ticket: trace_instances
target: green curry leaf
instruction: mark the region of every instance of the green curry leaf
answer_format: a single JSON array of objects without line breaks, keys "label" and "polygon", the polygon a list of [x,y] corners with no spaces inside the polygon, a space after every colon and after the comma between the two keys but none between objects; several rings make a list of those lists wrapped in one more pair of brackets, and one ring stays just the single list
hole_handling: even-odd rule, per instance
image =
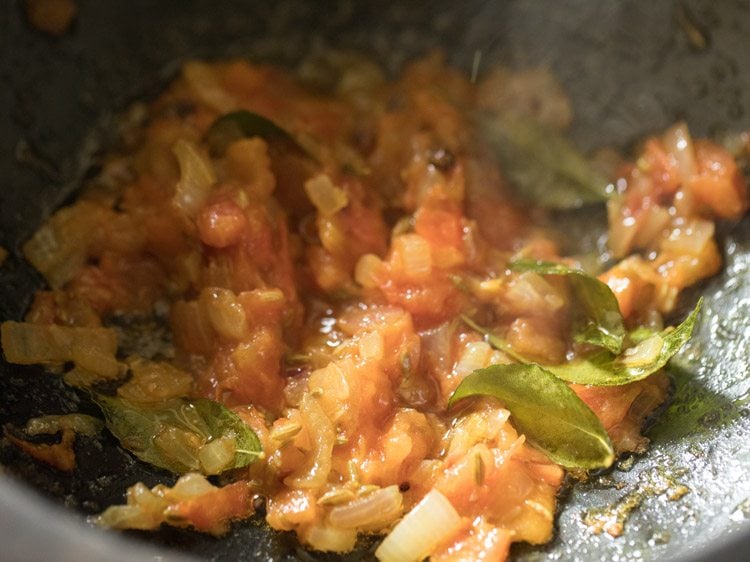
[{"label": "green curry leaf", "polygon": [[[123,446],[142,460],[155,466],[179,473],[198,471],[208,474],[245,466],[259,459],[262,455],[262,447],[256,434],[234,413],[219,403],[205,399],[173,399],[157,406],[149,406],[132,403],[121,398],[102,395],[95,395],[94,400],[104,412],[107,427]],[[219,470],[207,470],[201,460],[201,448],[220,439],[224,439],[231,453]]]},{"label": "green curry leaf", "polygon": [[527,118],[505,115],[479,118],[480,131],[497,156],[504,172],[522,196],[541,206],[557,209],[573,209],[590,203],[603,202],[607,197],[610,182],[593,168],[584,156],[568,141],[558,133]]},{"label": "green curry leaf", "polygon": [[[544,369],[558,378],[571,383],[599,386],[618,386],[642,380],[664,367],[667,363],[690,339],[702,304],[702,297],[689,316],[676,327],[669,327],[660,332],[654,332],[644,329],[630,332],[636,344],[618,355],[603,349],[590,355],[557,365],[544,365]],[[534,364],[533,360],[529,359],[514,351],[506,341],[467,317],[462,315],[463,321],[473,329],[481,333],[489,344],[522,364]]]},{"label": "green curry leaf", "polygon": [[618,303],[614,294],[606,284],[581,270],[573,269],[562,264],[535,260],[520,259],[510,262],[510,268],[514,271],[529,271],[545,275],[559,275],[568,277],[576,303],[574,321],[574,341],[581,343],[587,343],[602,347],[615,354],[620,352],[626,333]]},{"label": "green curry leaf", "polygon": [[612,444],[606,431],[593,411],[561,380],[537,365],[529,364],[509,364],[492,366],[474,371],[462,381],[449,400],[449,407],[464,398],[477,395],[490,396],[501,400],[510,412],[516,426],[531,443],[546,453],[551,460],[568,468],[596,469],[609,467],[615,458]]},{"label": "green curry leaf", "polygon": [[269,140],[277,139],[307,154],[308,152],[290,133],[271,120],[259,114],[245,110],[238,110],[219,117],[211,126],[206,134],[207,142],[213,153],[222,154],[232,142],[240,139],[257,136]]},{"label": "green curry leaf", "polygon": [[614,386],[626,384],[643,379],[664,367],[667,363],[685,344],[691,337],[702,303],[702,298],[687,318],[675,328],[670,327],[660,332],[652,334],[617,356],[604,350],[590,356],[559,365],[545,366],[546,369],[558,377],[572,383],[602,386]]}]

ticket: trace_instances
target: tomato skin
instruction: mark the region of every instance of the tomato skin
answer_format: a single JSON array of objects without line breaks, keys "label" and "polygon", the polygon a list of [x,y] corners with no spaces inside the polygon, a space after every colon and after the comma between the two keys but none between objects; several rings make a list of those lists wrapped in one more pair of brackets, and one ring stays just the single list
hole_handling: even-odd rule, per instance
[{"label": "tomato skin", "polygon": [[657,193],[670,195],[675,193],[682,183],[683,179],[680,175],[679,171],[673,158],[670,157],[665,148],[663,142],[655,138],[651,138],[645,143],[642,157],[644,160],[654,187]]},{"label": "tomato skin", "polygon": [[213,358],[211,369],[199,379],[199,393],[230,406],[246,404],[254,404],[273,412],[278,411],[281,403],[284,381],[281,375],[281,363],[283,347],[280,330],[266,327],[259,327],[244,341],[235,347],[221,348]]},{"label": "tomato skin", "polygon": [[239,481],[199,496],[194,499],[182,501],[168,509],[169,515],[188,521],[196,530],[217,534],[221,534],[226,531],[228,522],[234,519],[246,517],[252,510],[250,490],[246,481]]},{"label": "tomato skin", "polygon": [[389,304],[399,306],[413,315],[415,323],[420,329],[437,325],[456,315],[461,309],[463,301],[462,294],[446,276],[437,276],[424,283],[415,284],[411,283],[405,283],[389,280],[384,283],[381,288]]},{"label": "tomato skin", "polygon": [[452,204],[449,208],[429,207],[420,207],[415,214],[415,232],[425,238],[431,245],[439,247],[451,247],[460,249],[462,245],[463,229],[461,209]]},{"label": "tomato skin", "polygon": [[712,142],[705,140],[697,140],[695,144],[698,163],[699,173],[688,181],[688,189],[717,216],[724,219],[737,219],[743,214],[747,207],[747,185],[732,156],[722,147]]}]

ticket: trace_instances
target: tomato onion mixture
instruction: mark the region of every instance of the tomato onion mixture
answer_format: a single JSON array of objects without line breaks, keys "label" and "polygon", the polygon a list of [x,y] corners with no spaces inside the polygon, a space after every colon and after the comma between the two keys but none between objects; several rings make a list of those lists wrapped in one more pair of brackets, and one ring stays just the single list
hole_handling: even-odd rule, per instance
[{"label": "tomato onion mixture", "polygon": [[[247,61],[187,62],[174,82],[154,102],[134,106],[122,128],[122,148],[106,157],[102,172],[73,204],[58,211],[25,246],[26,257],[45,275],[50,289],[37,293],[25,322],[3,323],[3,351],[10,362],[47,364],[70,384],[96,394],[100,382],[122,381],[114,398],[101,403],[109,429],[138,457],[183,475],[174,487],[136,485],[127,491],[127,505],[110,507],[97,520],[114,528],[155,529],[166,523],[221,535],[232,520],[250,517],[259,498],[266,498],[266,521],[273,529],[291,531],[310,549],[349,552],[361,533],[386,535],[375,555],[382,561],[506,560],[512,542],[545,543],[552,537],[558,495],[567,467],[583,474],[574,450],[563,463],[533,424],[520,425],[522,404],[487,393],[447,405],[452,395],[473,372],[523,363],[548,369],[584,358],[596,345],[575,337],[579,298],[572,276],[513,266],[519,260],[558,264],[580,272],[583,260],[560,255],[559,237],[539,226],[547,211],[516,196],[488,141],[477,133],[477,121],[510,116],[531,121],[558,136],[573,118],[569,102],[548,72],[495,69],[475,84],[436,54],[410,63],[396,81],[388,81],[379,67],[361,57],[337,52],[324,61],[307,61],[296,73]],[[608,178],[609,256],[585,281],[614,295],[616,319],[630,345],[619,365],[639,367],[654,361],[676,330],[663,330],[663,317],[675,309],[681,290],[720,271],[721,258],[714,236],[714,219],[738,219],[746,210],[745,186],[732,154],[709,140],[693,140],[684,123],[643,142],[634,161],[606,157]],[[658,367],[631,381],[586,385],[567,378],[560,391],[601,426],[607,467],[619,453],[645,450],[642,421],[667,398],[669,381]],[[46,433],[64,432],[61,444],[35,444],[6,427],[6,435],[27,453],[62,470],[73,469],[71,441],[80,422],[62,417],[44,421]],[[129,446],[118,423],[121,405],[160,415],[142,447]],[[169,337],[138,334],[146,318]],[[190,421],[208,405],[222,413]],[[636,330],[652,334],[643,346]],[[167,421],[166,407],[182,413]],[[546,407],[531,413],[543,421]]]}]

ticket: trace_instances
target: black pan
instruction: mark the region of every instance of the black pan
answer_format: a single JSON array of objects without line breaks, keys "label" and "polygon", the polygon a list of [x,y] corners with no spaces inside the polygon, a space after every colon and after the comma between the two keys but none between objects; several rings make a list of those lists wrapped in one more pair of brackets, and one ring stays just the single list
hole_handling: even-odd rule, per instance
[{"label": "black pan", "polygon": [[[86,175],[95,173],[99,150],[114,143],[110,118],[135,99],[154,95],[185,58],[236,55],[293,65],[301,55],[320,44],[356,48],[369,53],[394,73],[405,61],[436,46],[443,48],[452,62],[468,71],[500,61],[514,67],[549,65],[571,95],[576,113],[572,136],[582,149],[606,146],[624,148],[684,117],[698,136],[746,130],[750,124],[750,4],[738,0],[673,2],[595,0],[479,2],[347,2],[176,0],[78,0],[80,10],[71,32],[57,40],[28,27],[21,0],[5,0],[0,9],[0,108],[0,244],[12,254],[0,268],[0,320],[20,319],[43,280],[21,259],[20,246],[53,209],[71,198]],[[708,298],[695,342],[673,362],[674,401],[650,432],[654,446],[646,456],[623,460],[615,470],[576,487],[563,502],[557,538],[545,548],[517,547],[513,552],[518,560],[750,560],[750,411],[748,407],[750,320],[750,224],[748,219],[721,232],[727,261],[726,271],[697,290]],[[157,554],[175,560],[184,554],[220,560],[340,559],[304,552],[288,534],[274,533],[255,522],[238,524],[221,540],[171,528],[157,534],[107,534],[86,528],[81,517],[121,501],[126,487],[140,480],[149,485],[174,480],[172,476],[136,461],[106,436],[78,441],[79,471],[68,476],[33,462],[10,446],[0,447],[0,560],[148,559]],[[97,412],[86,400],[38,369],[0,364],[0,422],[20,425],[39,413]],[[623,537],[593,536],[581,522],[585,512],[631,498],[650,489],[629,517]],[[670,488],[684,484],[690,492],[677,502],[667,500]],[[371,559],[371,545],[367,542],[347,560]]]}]

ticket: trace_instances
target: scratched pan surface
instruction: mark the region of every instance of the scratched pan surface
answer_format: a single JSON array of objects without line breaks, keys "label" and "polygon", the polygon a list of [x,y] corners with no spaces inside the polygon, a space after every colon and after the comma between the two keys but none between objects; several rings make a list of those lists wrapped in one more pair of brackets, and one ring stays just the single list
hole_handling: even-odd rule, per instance
[{"label": "scratched pan surface", "polygon": [[[184,58],[236,55],[290,65],[316,45],[355,47],[373,55],[392,71],[432,47],[442,47],[454,63],[468,70],[478,61],[480,71],[495,60],[517,67],[547,64],[563,82],[577,110],[571,137],[585,150],[604,145],[626,148],[638,139],[685,117],[698,136],[748,128],[750,124],[750,5],[737,1],[685,3],[685,9],[666,1],[432,2],[415,3],[194,1],[78,0],[80,11],[72,31],[56,41],[27,27],[20,0],[5,0],[0,14],[0,244],[12,254],[0,268],[0,320],[21,318],[41,280],[20,258],[19,246],[54,208],[70,199],[86,174],[95,172],[98,151],[114,141],[107,119],[138,97],[154,95]],[[675,401],[649,432],[654,444],[648,455],[623,461],[612,472],[575,487],[563,500],[556,540],[542,548],[519,547],[513,551],[517,560],[750,560],[750,361],[750,220],[722,229],[727,270],[684,299],[686,308],[702,293],[708,299],[694,343],[674,361]],[[185,531],[166,530],[157,534],[109,534],[86,528],[83,517],[121,500],[126,487],[136,482],[172,482],[172,476],[133,460],[107,436],[78,443],[79,470],[70,476],[39,466],[8,446],[0,446],[0,560],[134,559],[195,557],[220,560],[372,560],[370,542],[346,558],[304,553],[289,535],[271,532],[256,521],[236,524],[229,535],[219,540]],[[97,413],[89,402],[36,369],[0,364],[0,422],[18,424],[38,414],[78,411]],[[624,513],[633,505],[622,538],[591,534],[583,518]],[[592,214],[580,239],[588,241],[601,214]],[[690,491],[678,501],[668,499],[684,487]]]}]

